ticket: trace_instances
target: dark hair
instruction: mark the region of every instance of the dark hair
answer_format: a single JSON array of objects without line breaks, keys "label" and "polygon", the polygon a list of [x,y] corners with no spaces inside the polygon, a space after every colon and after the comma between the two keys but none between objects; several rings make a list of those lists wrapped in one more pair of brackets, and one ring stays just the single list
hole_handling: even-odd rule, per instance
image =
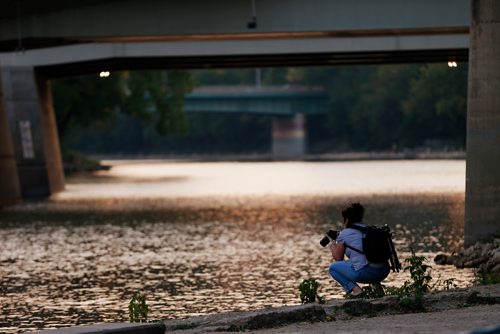
[{"label": "dark hair", "polygon": [[353,202],[350,206],[343,210],[342,211],[342,215],[344,219],[348,219],[348,224],[357,223],[361,222],[363,218],[364,214],[364,207],[358,202],[354,203]]}]

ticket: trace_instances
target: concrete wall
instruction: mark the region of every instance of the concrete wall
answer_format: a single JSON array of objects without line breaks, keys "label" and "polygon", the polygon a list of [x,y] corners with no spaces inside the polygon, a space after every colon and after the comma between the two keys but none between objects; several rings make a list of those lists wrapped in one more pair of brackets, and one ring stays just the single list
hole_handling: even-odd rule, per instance
[{"label": "concrete wall", "polygon": [[494,0],[473,0],[472,5],[472,22],[470,36],[469,75],[467,129],[466,201],[465,222],[465,244],[470,245],[476,241],[500,236],[500,1]]},{"label": "concrete wall", "polygon": [[274,159],[295,159],[300,158],[306,151],[306,137],[305,116],[302,114],[297,114],[290,116],[280,116],[273,117],[272,124],[272,153]]},{"label": "concrete wall", "polygon": [[2,67],[1,78],[3,89],[3,103],[9,119],[14,151],[17,163],[17,167],[22,196],[26,198],[45,197],[64,188],[64,177],[57,130],[53,108],[49,83],[37,77],[33,68],[29,67],[18,67],[14,68]]},{"label": "concrete wall", "polygon": [[4,100],[2,86],[2,82],[0,79],[0,206],[17,203],[21,200],[21,194],[16,163],[8,120],[7,114],[4,107]]}]

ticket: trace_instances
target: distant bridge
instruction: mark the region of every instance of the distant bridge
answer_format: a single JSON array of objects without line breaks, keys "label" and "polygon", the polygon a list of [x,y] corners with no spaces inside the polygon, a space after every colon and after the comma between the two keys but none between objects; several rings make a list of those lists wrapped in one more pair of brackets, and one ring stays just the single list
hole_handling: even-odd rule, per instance
[{"label": "distant bridge", "polygon": [[239,113],[262,114],[273,116],[272,123],[272,154],[275,159],[288,159],[300,157],[306,152],[306,115],[328,112],[328,95],[323,89],[291,86],[252,87],[246,86],[216,86],[214,87],[202,87],[194,90],[185,100],[185,111],[189,113]]},{"label": "distant bridge", "polygon": [[191,113],[195,112],[208,113],[257,113],[278,116],[292,116],[296,114],[310,114],[323,113],[328,111],[328,94],[321,88],[310,88],[299,86],[267,86],[263,87],[247,86],[209,86],[205,87],[195,88],[193,92],[186,97],[185,104],[185,111]]}]

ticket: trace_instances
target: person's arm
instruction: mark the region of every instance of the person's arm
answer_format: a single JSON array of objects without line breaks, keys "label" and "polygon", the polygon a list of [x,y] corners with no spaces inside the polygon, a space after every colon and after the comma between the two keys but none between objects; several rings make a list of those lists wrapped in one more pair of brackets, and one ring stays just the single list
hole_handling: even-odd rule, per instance
[{"label": "person's arm", "polygon": [[345,250],[345,246],[343,242],[339,243],[333,242],[330,245],[330,250],[335,261],[342,261],[344,258]]}]

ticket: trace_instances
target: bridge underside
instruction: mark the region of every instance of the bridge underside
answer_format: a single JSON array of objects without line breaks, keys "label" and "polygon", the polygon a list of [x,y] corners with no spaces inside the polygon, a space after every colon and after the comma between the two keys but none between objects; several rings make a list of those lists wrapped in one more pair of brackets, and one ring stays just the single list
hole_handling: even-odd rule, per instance
[{"label": "bridge underside", "polygon": [[37,72],[49,78],[72,76],[98,72],[104,69],[113,71],[124,70],[188,69],[229,68],[276,67],[311,66],[359,65],[395,64],[447,62],[451,59],[461,62],[468,62],[468,48],[458,48],[456,49],[397,51],[326,53],[311,53],[255,55],[191,56],[139,57],[102,59],[89,61],[51,65],[37,67]]}]

